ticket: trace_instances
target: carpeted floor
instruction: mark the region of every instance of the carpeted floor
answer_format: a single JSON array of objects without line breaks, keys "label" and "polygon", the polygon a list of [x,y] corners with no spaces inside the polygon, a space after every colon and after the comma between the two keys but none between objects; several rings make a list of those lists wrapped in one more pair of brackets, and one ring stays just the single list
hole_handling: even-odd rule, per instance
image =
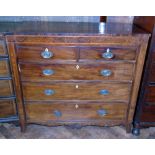
[{"label": "carpeted floor", "polygon": [[43,126],[39,125],[28,125],[25,133],[21,133],[20,130],[21,129],[13,124],[4,123],[6,124],[0,124],[0,139],[155,139],[155,127],[148,128],[144,129],[141,129],[141,133],[140,136],[134,136],[131,134],[127,134],[124,127],[120,126],[110,127],[104,127],[90,126],[82,127],[81,129],[77,129],[66,126],[52,127]]}]

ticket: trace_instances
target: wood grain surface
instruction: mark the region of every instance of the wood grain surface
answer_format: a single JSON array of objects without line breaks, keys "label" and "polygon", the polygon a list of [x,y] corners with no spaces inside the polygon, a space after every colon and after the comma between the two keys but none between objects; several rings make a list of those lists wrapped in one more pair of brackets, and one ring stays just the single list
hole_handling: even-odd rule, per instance
[{"label": "wood grain surface", "polygon": [[[125,115],[127,107],[126,104],[123,103],[105,104],[101,102],[102,103],[80,103],[80,104],[70,101],[71,104],[66,104],[62,102],[52,103],[32,103],[30,102],[25,105],[26,106],[27,116],[27,120],[31,122],[47,122],[47,123],[51,121],[87,121],[85,120],[93,121],[98,120],[102,121],[107,120],[122,120],[122,122],[125,118]],[[100,116],[97,111],[103,109],[107,111],[107,114],[104,116]],[[59,117],[55,116],[54,111],[60,111],[62,115]],[[78,105],[78,108],[75,107]]]},{"label": "wood grain surface", "polygon": [[145,102],[150,102],[155,103],[155,86],[153,85],[151,85],[147,87],[146,90],[145,98]]},{"label": "wood grain surface", "polygon": [[143,105],[141,115],[140,113],[140,117],[141,123],[140,121],[141,125],[143,122],[148,122],[143,124],[146,126],[148,126],[146,125],[151,126],[150,124],[152,124],[152,127],[154,123],[150,123],[153,122],[155,122],[155,111],[154,113],[155,109],[155,104],[153,103],[149,104],[151,103],[147,104],[149,103],[145,103],[145,105]]},{"label": "wood grain surface", "polygon": [[7,41],[10,42],[16,41],[16,46],[22,45],[27,46],[37,44],[35,45],[52,46],[95,46],[118,47],[129,47],[133,48],[137,47],[137,45],[141,44],[141,42],[144,38],[149,36],[148,34],[134,35],[136,36],[126,35],[119,36],[103,35],[84,35],[86,34],[77,35],[77,33],[73,33],[75,34],[59,36],[60,35],[10,35],[6,36]]},{"label": "wood grain surface", "polygon": [[152,61],[152,65],[151,63],[149,70],[148,68],[149,72],[149,76],[148,74],[149,77],[148,78],[149,82],[155,82],[155,65]]},{"label": "wood grain surface", "polygon": [[[17,46],[17,52],[18,60],[27,61],[41,61],[45,60],[46,61],[63,60],[72,60],[76,61],[76,55],[77,49],[73,47],[62,46],[61,48],[61,46],[55,47],[56,46],[43,45],[38,44],[38,45],[29,46],[31,45],[26,46]],[[49,58],[50,59],[44,59],[41,55],[41,53],[45,51],[46,48],[51,52],[53,53],[53,57]]]},{"label": "wood grain surface", "polygon": [[0,56],[8,55],[7,54],[5,45],[5,41],[3,40],[1,40],[1,35],[0,38]]},{"label": "wood grain surface", "polygon": [[[21,31],[22,27],[15,26],[16,31],[16,35],[7,35],[6,39],[8,43],[12,64],[18,102],[18,106],[22,128],[25,129],[25,123],[33,123],[49,125],[61,124],[72,124],[77,122],[84,125],[117,125],[124,124],[128,132],[131,125],[134,113],[144,61],[146,52],[147,42],[149,38],[149,35],[144,33],[137,34],[133,31],[130,31],[130,27],[123,25],[124,27],[120,26],[115,29],[117,25],[108,28],[104,34],[99,34],[95,27],[91,25],[83,27],[83,26],[71,24],[70,26],[63,25],[63,29],[59,24],[53,30],[53,27],[47,27],[51,24],[45,24],[40,23],[34,31],[30,26],[31,32],[26,34],[27,30]],[[54,57],[48,60],[42,59],[40,55],[45,48],[48,48],[54,52]],[[101,58],[101,54],[109,47],[114,53],[114,58],[110,60],[105,60]],[[100,76],[100,70],[105,68],[112,69],[112,75],[106,79]],[[47,78],[42,75],[42,70],[47,68],[55,71],[53,75]],[[100,118],[96,112],[98,109],[102,109],[105,108],[109,113],[104,117]],[[62,115],[60,122],[53,114],[53,110],[61,111]],[[45,90],[53,90],[55,94],[51,95],[45,94]],[[108,90],[109,94],[105,95],[100,94],[100,90]],[[42,35],[42,30],[45,25],[47,26],[44,30]],[[74,101],[78,106],[74,104],[68,104]],[[87,104],[83,101],[90,101]],[[79,69],[75,69],[78,64]],[[124,33],[123,29],[128,30]],[[66,102],[64,103],[58,101],[60,101]]]},{"label": "wood grain surface", "polygon": [[[122,101],[127,102],[129,101],[131,86],[130,84],[122,83],[114,83],[90,82],[87,83],[83,82],[84,83],[79,82],[73,83],[74,82],[63,83],[65,82],[59,83],[61,82],[55,83],[32,83],[24,82],[22,83],[24,98],[24,100],[34,100],[38,101],[39,100],[43,101],[56,100],[92,100],[113,101]],[[54,94],[52,95],[45,95],[44,91],[48,89],[53,90],[54,90]],[[101,95],[100,92],[102,90],[108,90],[109,92],[109,94],[105,95]],[[76,85],[78,85],[78,88],[76,88]]]},{"label": "wood grain surface", "polygon": [[9,65],[7,60],[0,60],[0,77],[8,77],[10,75],[9,70]]},{"label": "wood grain surface", "polygon": [[[108,80],[125,81],[129,82],[133,80],[134,67],[134,63],[122,62],[112,62],[88,63],[84,63],[60,64],[51,64],[43,63],[45,64],[33,63],[22,63],[22,61],[19,65],[21,73],[21,77],[22,81],[32,81],[30,82],[37,81],[35,82],[40,81],[61,80]],[[107,70],[107,69],[111,71],[111,75],[107,76],[103,76],[101,73],[102,70]],[[51,75],[45,75],[44,76],[43,71],[48,69],[53,71],[54,73]],[[79,67],[78,69],[75,67]]]},{"label": "wood grain surface", "polygon": [[145,127],[154,126],[155,122],[155,94],[155,71],[154,73],[155,65],[155,16],[137,16],[134,18],[134,22],[137,26],[150,33],[151,35],[146,54],[145,64],[143,70],[143,74],[141,82],[141,86],[139,92],[139,94],[137,102],[137,106],[134,119],[134,127],[138,129]]},{"label": "wood grain surface", "polygon": [[20,82],[20,76],[19,74],[17,61],[15,51],[15,47],[14,43],[7,43],[9,55],[10,56],[10,60],[12,72],[14,85],[15,88],[16,98],[18,110],[19,119],[19,123],[21,127],[21,131],[25,131],[26,127],[25,109],[23,101],[22,90]]},{"label": "wood grain surface", "polygon": [[0,117],[7,117],[12,116],[16,114],[16,110],[15,103],[13,100],[0,100]]},{"label": "wood grain surface", "polygon": [[9,96],[8,97],[13,95],[12,85],[11,81],[7,80],[0,80],[0,96],[4,96],[2,97],[7,96],[5,97]]},{"label": "wood grain surface", "polygon": [[124,48],[108,47],[107,48],[105,47],[99,47],[101,48],[97,47],[95,48],[91,47],[93,48],[87,47],[89,48],[80,48],[80,59],[93,60],[91,59],[100,60],[108,60],[104,58],[103,59],[102,54],[105,53],[108,48],[110,49],[110,50],[114,55],[115,56],[111,59],[109,60],[135,60],[136,58],[136,49],[132,48]]}]

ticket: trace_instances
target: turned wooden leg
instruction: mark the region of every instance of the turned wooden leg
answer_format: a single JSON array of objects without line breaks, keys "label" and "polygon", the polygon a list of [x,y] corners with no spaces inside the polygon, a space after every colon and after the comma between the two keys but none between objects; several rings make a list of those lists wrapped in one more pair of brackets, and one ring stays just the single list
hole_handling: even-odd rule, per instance
[{"label": "turned wooden leg", "polygon": [[25,122],[20,122],[21,132],[25,132],[26,130],[26,126]]},{"label": "turned wooden leg", "polygon": [[126,125],[126,131],[127,133],[131,133],[132,129],[131,131],[132,127],[132,124],[130,123]]}]

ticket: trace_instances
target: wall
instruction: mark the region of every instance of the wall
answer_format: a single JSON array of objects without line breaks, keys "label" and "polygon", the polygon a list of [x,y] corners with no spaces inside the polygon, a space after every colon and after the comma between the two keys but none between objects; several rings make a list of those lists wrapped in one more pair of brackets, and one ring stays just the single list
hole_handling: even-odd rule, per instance
[{"label": "wall", "polygon": [[128,23],[132,24],[133,22],[133,20],[134,16],[107,16],[107,22],[115,22],[124,23]]},{"label": "wall", "polygon": [[[0,21],[57,21],[74,22],[99,22],[100,20],[100,16],[0,16]],[[131,23],[133,22],[133,18],[135,17],[132,16],[107,16],[107,22],[114,22],[127,23]],[[106,17],[105,15],[104,17]]]},{"label": "wall", "polygon": [[100,16],[0,16],[0,21],[58,21],[73,22],[99,22],[100,20]]}]

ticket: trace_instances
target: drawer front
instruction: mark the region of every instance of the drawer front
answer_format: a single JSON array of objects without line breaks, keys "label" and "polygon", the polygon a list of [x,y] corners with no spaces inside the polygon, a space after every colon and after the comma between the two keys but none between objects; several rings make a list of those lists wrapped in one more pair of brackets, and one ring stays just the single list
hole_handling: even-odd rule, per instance
[{"label": "drawer front", "polygon": [[140,118],[141,121],[144,122],[155,122],[155,103],[153,104],[148,104],[146,102],[144,106],[143,104],[142,112]]},{"label": "drawer front", "polygon": [[77,104],[72,102],[73,103],[69,104],[71,102],[66,103],[39,103],[39,104],[35,102],[36,103],[26,103],[25,105],[27,116],[27,120],[33,122],[39,122],[58,121],[68,121],[89,120],[93,121],[94,120],[107,120],[105,119],[114,120],[124,120],[125,118],[125,114],[127,109],[127,105],[122,103],[113,104],[93,103],[83,103]]},{"label": "drawer front", "polygon": [[33,61],[31,62],[37,61],[41,61],[50,62],[56,60],[70,60],[75,61],[76,59],[76,48],[72,47],[60,47],[62,46],[57,47],[45,46],[35,45],[37,46],[17,46],[17,55],[19,60],[26,61]]},{"label": "drawer front", "polygon": [[123,81],[121,80],[131,81],[133,77],[133,72],[134,64],[130,63],[112,63],[102,62],[104,63],[96,64],[49,64],[40,65],[38,64],[29,64],[31,63],[24,64],[20,64],[20,67],[22,80],[27,81],[25,80],[32,81],[40,81],[59,80],[116,80]]},{"label": "drawer front", "polygon": [[155,86],[149,86],[146,88],[145,97],[145,102],[155,102]]},{"label": "drawer front", "polygon": [[7,60],[0,60],[0,77],[6,77],[10,76],[9,69],[9,65]]},{"label": "drawer front", "polygon": [[108,48],[81,48],[80,51],[80,59],[85,59],[90,60],[94,59],[95,60],[135,60],[137,56],[136,55],[136,51],[135,49],[119,48],[110,48],[106,47]]},{"label": "drawer front", "polygon": [[128,102],[129,98],[130,91],[131,85],[122,83],[123,84],[119,83],[102,83],[98,82],[86,83],[59,83],[61,82],[55,83],[27,83],[25,82],[21,85],[23,85],[23,89],[24,97],[25,100],[35,100],[33,101],[40,100],[48,101],[53,100],[102,100],[106,102],[107,101],[121,101]]},{"label": "drawer front", "polygon": [[153,43],[154,48],[153,46],[151,53],[152,57],[152,61],[155,62],[155,45]]},{"label": "drawer front", "polygon": [[12,85],[11,81],[7,80],[9,81],[5,80],[0,80],[0,96],[3,97],[7,96],[5,97],[13,95],[12,89]]},{"label": "drawer front", "polygon": [[155,86],[149,86],[146,88],[145,97],[145,102],[155,102]]},{"label": "drawer front", "polygon": [[151,82],[155,82],[155,63],[152,63],[151,66],[149,74],[149,81]]},{"label": "drawer front", "polygon": [[5,44],[3,40],[0,40],[0,56],[4,56],[7,55]]},{"label": "drawer front", "polygon": [[11,100],[0,100],[0,117],[8,117],[16,114],[15,106],[15,102]]}]

